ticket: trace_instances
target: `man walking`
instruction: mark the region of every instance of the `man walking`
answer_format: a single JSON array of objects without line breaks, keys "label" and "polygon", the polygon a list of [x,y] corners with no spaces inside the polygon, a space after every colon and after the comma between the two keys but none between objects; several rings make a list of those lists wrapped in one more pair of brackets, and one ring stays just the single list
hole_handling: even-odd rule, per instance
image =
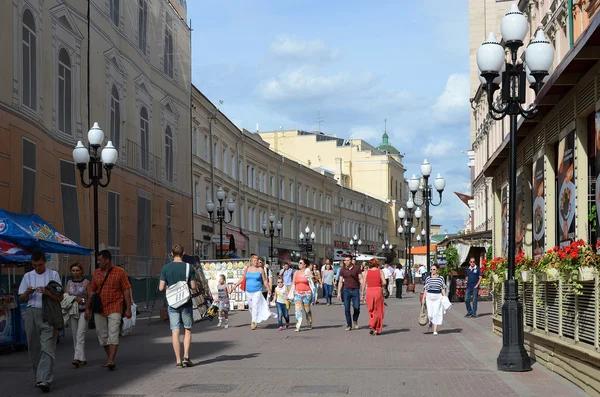
[{"label": "man walking", "polygon": [[396,264],[394,270],[393,275],[395,279],[396,291],[396,298],[398,299],[402,299],[402,288],[404,280],[405,275],[405,271],[402,265],[400,264],[401,265]]},{"label": "man walking", "polygon": [[[467,313],[464,317],[470,317],[475,318],[477,313],[478,297],[479,287],[482,280],[482,276],[480,271],[480,267],[476,265],[476,261],[474,257],[471,257],[466,273],[467,279],[467,283],[465,301],[466,305]],[[472,300],[473,304],[471,307],[471,301]]]},{"label": "man walking", "polygon": [[[27,337],[29,357],[36,376],[36,386],[44,392],[49,392],[54,374],[54,365],[58,331],[54,321],[50,321],[48,310],[52,302],[59,303],[63,298],[62,288],[60,284],[60,277],[57,272],[51,269],[46,269],[46,258],[44,253],[36,250],[31,256],[31,263],[34,269],[24,275],[18,290],[20,302],[27,302],[27,309],[24,316],[24,326]],[[58,303],[59,315],[63,316]]]},{"label": "man walking", "polygon": [[[94,315],[96,330],[100,345],[104,348],[108,360],[101,366],[113,370],[116,366],[115,360],[118,349],[120,327],[123,313],[127,319],[132,317],[131,307],[132,303],[131,285],[125,270],[112,264],[112,256],[109,250],[103,250],[99,252],[97,261],[99,268],[94,271],[89,287],[89,293],[85,315],[86,320],[89,320],[94,308]],[[100,296],[101,308],[92,306],[92,296],[96,293]]]},{"label": "man walking", "polygon": [[386,281],[385,287],[391,295],[391,290],[390,285],[392,277],[393,272],[391,266],[387,263],[385,263],[383,269],[384,276],[385,278],[385,283]]},{"label": "man walking", "polygon": [[[169,306],[168,309],[173,347],[176,359],[176,368],[193,367],[193,362],[189,359],[189,354],[192,338],[193,312],[193,303],[191,298],[184,304],[176,308]],[[181,281],[187,282],[190,293],[196,289],[196,275],[194,269],[190,264],[183,262],[184,248],[179,244],[175,244],[172,249],[173,262],[164,265],[160,275],[159,290],[164,291],[168,286],[172,286]],[[181,352],[180,331],[182,325],[184,329],[184,336],[183,345],[184,351],[183,362],[181,358]]]},{"label": "man walking", "polygon": [[[363,281],[362,273],[359,267],[355,265],[349,257],[344,258],[344,266],[340,271],[340,279],[338,283],[338,302],[342,295],[342,288],[343,290],[343,298],[346,320],[347,324],[346,331],[352,330],[352,324],[356,330],[359,328],[358,321],[360,310],[360,291]],[[352,318],[350,312],[350,307],[351,303],[353,308]]]}]

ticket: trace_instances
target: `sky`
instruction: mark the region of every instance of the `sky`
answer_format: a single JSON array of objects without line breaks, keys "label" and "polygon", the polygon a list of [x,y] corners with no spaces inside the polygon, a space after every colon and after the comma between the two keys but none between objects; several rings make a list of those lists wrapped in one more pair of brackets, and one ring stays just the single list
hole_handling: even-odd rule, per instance
[{"label": "sky", "polygon": [[442,232],[452,233],[463,227],[469,209],[453,194],[470,192],[470,172],[466,153],[469,148],[469,77],[468,2],[464,0],[374,1],[344,0],[312,1],[241,0],[213,1],[189,0],[188,15],[192,29],[192,83],[214,103],[223,102],[220,108],[238,127],[254,132],[258,122],[260,131],[296,129],[315,131],[319,129],[319,115],[322,120],[321,132],[339,137],[363,139],[374,146],[380,145],[386,119],[390,141],[404,156],[405,178],[420,174],[420,165],[426,158],[433,166],[433,176],[441,173],[447,182],[442,204],[431,209],[434,224],[442,224]]}]

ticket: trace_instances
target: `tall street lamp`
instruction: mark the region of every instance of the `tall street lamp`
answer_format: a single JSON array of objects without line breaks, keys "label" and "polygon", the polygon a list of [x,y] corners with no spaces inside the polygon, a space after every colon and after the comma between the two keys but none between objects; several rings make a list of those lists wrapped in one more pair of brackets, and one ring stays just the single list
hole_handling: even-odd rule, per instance
[{"label": "tall street lamp", "polygon": [[[206,209],[209,214],[210,221],[214,224],[219,223],[220,228],[219,237],[220,235],[219,243],[219,258],[222,258],[223,252],[223,223],[227,224],[231,223],[233,219],[232,216],[235,206],[233,200],[231,199],[227,202],[226,207],[222,205],[226,197],[226,193],[220,186],[215,194],[220,205],[216,209],[216,217],[212,215],[214,215],[215,207],[215,203],[209,198],[206,205]],[[224,220],[226,219],[225,208],[229,213],[229,221]]]},{"label": "tall street lamp", "polygon": [[[267,226],[266,220],[263,221],[262,226],[263,231],[264,235],[270,237],[270,247],[269,249],[270,265],[273,266],[273,251],[274,253],[273,240],[275,236],[279,239],[282,228],[282,223],[280,219],[277,223],[276,226],[274,227],[275,216],[272,212],[269,217],[270,226]],[[278,234],[275,234],[275,227],[276,228]],[[268,235],[267,233],[268,230]]]},{"label": "tall street lamp", "polygon": [[304,231],[306,235],[305,234],[301,232],[299,236],[299,246],[301,247],[302,251],[306,251],[306,257],[308,257],[308,253],[313,250],[312,249],[312,243],[314,243],[316,237],[314,232],[311,233],[309,226],[307,225]]},{"label": "tall street lamp", "polygon": [[[537,96],[552,66],[555,51],[541,28],[537,31],[535,36],[525,51],[525,64],[519,60],[518,52],[528,31],[528,22],[515,3],[501,21],[501,31],[504,42],[511,55],[510,61],[505,62],[505,50],[496,39],[494,33],[489,33],[488,38],[477,51],[477,62],[483,87],[487,95],[490,117],[496,120],[502,120],[507,114],[510,118],[510,147],[508,237],[508,277],[504,283],[505,291],[505,298],[502,310],[503,345],[497,360],[497,368],[502,371],[521,372],[531,370],[531,361],[524,346],[523,309],[518,294],[518,282],[514,278],[515,266],[516,238],[515,216],[516,212],[517,162],[516,158],[517,146],[517,125],[519,115],[528,120],[536,117],[539,108],[534,105],[525,110],[522,106],[526,101],[526,88],[527,80]],[[494,103],[494,94],[502,84],[499,108]]]},{"label": "tall street lamp", "polygon": [[[387,239],[384,244],[381,245],[382,252],[386,258],[388,262],[388,263],[393,261],[393,251],[394,247]],[[392,259],[387,259],[390,258]]]},{"label": "tall street lamp", "polygon": [[[430,205],[439,206],[442,202],[442,194],[446,183],[439,173],[434,181],[434,185],[439,195],[439,199],[438,203],[433,203],[433,187],[428,183],[432,172],[432,165],[425,159],[421,167],[421,173],[425,182],[421,185],[420,180],[413,174],[412,178],[409,181],[409,188],[411,192],[413,201],[419,206],[425,205],[425,237],[426,251],[427,271],[428,275],[430,271],[430,235]],[[417,200],[417,192],[420,188],[422,192],[421,200]]]},{"label": "tall street lamp", "polygon": [[403,226],[399,226],[397,230],[401,237],[404,236],[405,240],[405,261],[406,273],[408,278],[407,291],[408,292],[409,287],[408,285],[412,283],[411,258],[411,249],[413,236],[416,232],[416,226],[419,225],[422,214],[422,211],[418,206],[415,210],[415,203],[411,200],[407,201],[407,208],[406,212],[402,207],[398,212],[398,216]]},{"label": "tall street lamp", "polygon": [[349,245],[354,252],[354,259],[356,260],[360,246],[362,245],[362,240],[355,234],[351,240],[349,241]]},{"label": "tall street lamp", "polygon": [[[99,154],[99,150],[104,139],[104,134],[96,121],[93,126],[88,132],[88,137],[89,147],[85,147],[81,141],[78,141],[76,146],[73,151],[73,158],[80,172],[81,182],[85,188],[93,187],[94,205],[94,233],[95,267],[98,268],[97,260],[99,249],[98,201],[98,186],[105,188],[109,185],[110,181],[111,171],[118,158],[118,152],[114,147],[112,141],[109,141]],[[106,182],[102,183],[103,175],[103,167],[106,171]],[[88,167],[88,182],[85,181],[84,172]]]}]

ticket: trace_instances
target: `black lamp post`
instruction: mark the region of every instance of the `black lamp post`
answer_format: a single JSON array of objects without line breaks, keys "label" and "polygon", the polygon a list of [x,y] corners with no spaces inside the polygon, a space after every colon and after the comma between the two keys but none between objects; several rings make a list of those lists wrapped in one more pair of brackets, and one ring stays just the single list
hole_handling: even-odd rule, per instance
[{"label": "black lamp post", "polygon": [[[411,249],[413,236],[416,232],[416,226],[419,225],[422,214],[422,210],[418,207],[415,208],[415,203],[410,199],[407,203],[407,208],[406,212],[402,207],[398,212],[398,216],[401,222],[404,226],[399,226],[397,230],[399,234],[405,238],[405,245],[406,249],[405,253],[406,271],[408,279],[408,284],[412,283],[411,258]],[[407,293],[408,291],[408,285],[407,286]]]},{"label": "black lamp post", "polygon": [[[442,202],[442,194],[445,187],[445,180],[438,174],[434,182],[435,188],[438,192],[439,196],[439,203],[433,203],[433,187],[428,183],[432,172],[432,165],[425,159],[421,167],[421,172],[425,182],[421,185],[419,179],[413,174],[412,178],[408,182],[412,197],[413,200],[417,206],[425,206],[425,217],[426,221],[425,226],[425,236],[427,269],[427,273],[430,274],[430,238],[431,234],[430,229],[430,205],[439,206]],[[417,192],[420,188],[422,192],[421,198],[417,196]]]},{"label": "black lamp post", "polygon": [[[526,84],[528,79],[536,95],[542,87],[553,63],[554,49],[546,38],[542,29],[537,30],[535,37],[530,43],[525,52],[526,65],[519,61],[518,49],[522,46],[528,31],[528,22],[515,3],[501,21],[501,32],[506,46],[510,53],[511,62],[505,62],[505,50],[496,39],[494,33],[490,33],[487,40],[477,51],[477,61],[482,83],[487,95],[490,117],[497,121],[508,115],[510,119],[509,201],[508,242],[508,277],[504,284],[505,290],[505,299],[502,310],[503,345],[497,360],[497,368],[502,371],[519,372],[531,370],[530,358],[524,346],[523,315],[523,308],[518,295],[518,282],[514,279],[516,244],[516,233],[515,220],[516,212],[517,136],[517,125],[519,115],[528,120],[534,118],[538,112],[537,106],[532,106],[525,110],[522,106],[526,101]],[[499,108],[494,105],[494,94],[500,87],[502,85]]]},{"label": "black lamp post", "polygon": [[314,232],[311,233],[309,226],[307,225],[305,229],[306,236],[305,234],[301,232],[299,236],[299,245],[301,248],[301,250],[306,252],[306,257],[308,257],[308,253],[313,250],[312,249],[312,243],[314,243],[316,237]]},{"label": "black lamp post", "polygon": [[[104,134],[96,121],[93,126],[88,132],[89,149],[83,145],[82,141],[78,141],[76,146],[73,151],[73,158],[80,172],[82,186],[86,188],[93,187],[94,205],[94,236],[95,268],[97,268],[97,258],[99,250],[98,200],[98,186],[105,188],[110,182],[111,171],[118,158],[118,152],[114,147],[112,141],[109,141],[99,154],[99,150],[104,139]],[[102,183],[103,175],[103,167],[106,171],[106,182]],[[85,181],[84,172],[88,168],[88,182]]]},{"label": "black lamp post", "polygon": [[354,253],[354,259],[356,260],[360,246],[362,245],[362,240],[356,235],[354,235],[352,239],[349,242],[349,246],[353,249]]},{"label": "black lamp post", "polygon": [[[384,244],[381,245],[382,252],[386,258],[387,261],[390,262],[393,260],[393,249],[394,247],[387,239]],[[392,259],[387,259],[390,258]]]},{"label": "black lamp post", "polygon": [[[216,209],[216,216],[217,217],[213,216],[215,209],[215,205],[213,201],[209,198],[206,205],[207,211],[209,214],[210,221],[214,224],[219,223],[220,228],[219,237],[220,235],[219,254],[219,258],[222,258],[223,252],[223,223],[228,224],[232,222],[232,215],[234,211],[234,203],[231,199],[227,202],[226,207],[222,205],[226,197],[226,193],[220,186],[217,191],[216,195],[219,205]],[[225,212],[225,208],[229,213],[229,221],[224,220],[226,216]]]},{"label": "black lamp post", "polygon": [[[268,227],[266,220],[263,221],[262,226],[263,231],[264,235],[270,237],[270,246],[269,251],[270,265],[273,266],[273,254],[274,250],[273,243],[274,237],[279,238],[282,228],[282,223],[280,219],[274,228],[275,215],[271,212],[269,219],[270,224]],[[275,234],[275,227],[277,231],[277,234]],[[267,233],[268,230],[268,235]]]}]

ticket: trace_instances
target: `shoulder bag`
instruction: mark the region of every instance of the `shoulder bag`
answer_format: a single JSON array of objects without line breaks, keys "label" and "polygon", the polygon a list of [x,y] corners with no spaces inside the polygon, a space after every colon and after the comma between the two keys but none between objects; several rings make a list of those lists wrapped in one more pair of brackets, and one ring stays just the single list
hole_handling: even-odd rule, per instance
[{"label": "shoulder bag", "polygon": [[111,267],[111,268],[107,273],[101,285],[100,289],[91,296],[91,308],[93,313],[99,313],[99,314],[103,312],[103,305],[102,301],[100,297],[100,294],[105,283],[110,274],[113,269],[113,267]]},{"label": "shoulder bag", "polygon": [[167,302],[169,306],[175,309],[181,307],[189,301],[191,296],[189,286],[189,277],[190,267],[189,263],[186,263],[186,281],[180,281],[168,287],[166,292],[166,296]]},{"label": "shoulder bag", "polygon": [[240,287],[241,290],[244,291],[246,290],[246,276],[248,269],[248,267],[246,267],[242,280]]},{"label": "shoulder bag", "polygon": [[428,317],[427,310],[425,302],[424,302],[421,304],[421,308],[419,317],[418,322],[420,326],[425,326],[427,325],[429,321]]}]

